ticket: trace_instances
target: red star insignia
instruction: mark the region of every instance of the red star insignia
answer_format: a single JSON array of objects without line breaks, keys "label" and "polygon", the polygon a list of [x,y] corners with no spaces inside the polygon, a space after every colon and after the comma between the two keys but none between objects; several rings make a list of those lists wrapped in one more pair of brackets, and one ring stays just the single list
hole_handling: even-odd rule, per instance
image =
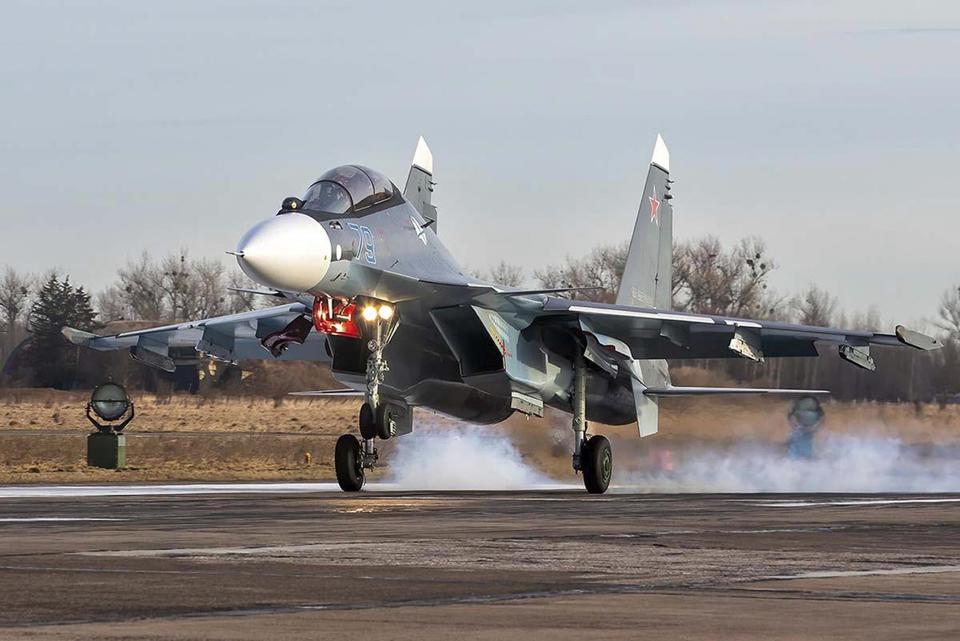
[{"label": "red star insignia", "polygon": [[649,197],[650,205],[650,222],[656,222],[659,227],[658,208],[659,210],[660,202],[656,196],[656,190],[654,186],[652,195]]}]

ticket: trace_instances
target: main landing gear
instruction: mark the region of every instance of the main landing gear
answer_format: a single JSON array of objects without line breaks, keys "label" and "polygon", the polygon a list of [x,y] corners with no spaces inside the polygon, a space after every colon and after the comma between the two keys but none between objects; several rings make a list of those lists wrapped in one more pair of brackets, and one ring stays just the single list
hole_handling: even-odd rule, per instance
[{"label": "main landing gear", "polygon": [[362,488],[364,481],[364,451],[357,437],[352,434],[343,434],[338,439],[335,448],[335,467],[338,483],[343,491],[357,491]]},{"label": "main landing gear", "polygon": [[378,308],[373,305],[363,308],[362,317],[373,334],[368,343],[369,354],[366,366],[366,386],[365,399],[358,416],[358,425],[362,441],[352,434],[344,434],[338,439],[335,450],[335,468],[338,483],[343,491],[358,492],[363,487],[365,470],[374,468],[378,459],[378,453],[374,445],[374,438],[389,439],[396,431],[395,408],[389,403],[383,402],[380,397],[379,389],[389,369],[382,352],[396,331],[398,324],[391,306],[384,304]]},{"label": "main landing gear", "polygon": [[572,460],[574,470],[581,472],[586,490],[592,494],[603,494],[608,488],[612,477],[613,463],[612,450],[608,439],[600,434],[587,438],[586,433],[587,426],[586,417],[586,369],[583,356],[578,349],[575,360],[572,428],[574,432],[574,450]]}]

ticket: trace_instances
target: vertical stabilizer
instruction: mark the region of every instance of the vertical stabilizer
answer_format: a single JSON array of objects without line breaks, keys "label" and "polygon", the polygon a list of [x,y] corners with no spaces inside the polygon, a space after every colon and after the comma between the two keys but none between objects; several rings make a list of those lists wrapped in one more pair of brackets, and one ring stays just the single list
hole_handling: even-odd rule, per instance
[{"label": "vertical stabilizer", "polygon": [[669,173],[669,152],[662,138],[658,134],[630,244],[622,279],[616,300],[617,304],[668,309],[672,307],[672,214]]},{"label": "vertical stabilizer", "polygon": [[437,211],[431,202],[434,183],[432,179],[433,175],[433,156],[423,137],[419,137],[416,149],[403,195],[405,199],[413,205],[427,222],[432,224],[435,233],[437,230]]}]

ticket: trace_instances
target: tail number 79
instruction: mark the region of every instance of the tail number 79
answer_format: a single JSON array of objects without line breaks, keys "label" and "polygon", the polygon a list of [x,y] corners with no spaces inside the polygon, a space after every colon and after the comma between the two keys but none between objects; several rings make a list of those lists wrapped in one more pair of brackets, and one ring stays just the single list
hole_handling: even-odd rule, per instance
[{"label": "tail number 79", "polygon": [[376,254],[374,238],[372,232],[368,226],[361,226],[355,223],[348,223],[348,227],[357,234],[358,242],[358,256],[362,255],[367,263],[374,265],[376,264]]}]

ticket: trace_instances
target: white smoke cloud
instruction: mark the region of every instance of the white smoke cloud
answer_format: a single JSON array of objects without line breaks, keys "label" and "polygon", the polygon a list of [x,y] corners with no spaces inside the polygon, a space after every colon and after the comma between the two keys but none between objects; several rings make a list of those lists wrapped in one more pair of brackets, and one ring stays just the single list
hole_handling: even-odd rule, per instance
[{"label": "white smoke cloud", "polygon": [[556,485],[551,479],[523,461],[522,456],[506,434],[496,429],[477,426],[451,427],[428,427],[396,440],[396,449],[390,455],[388,481],[403,489],[444,490],[524,490]]},{"label": "white smoke cloud", "polygon": [[[614,440],[614,474],[611,491],[672,493],[837,492],[863,493],[880,492],[960,492],[960,444],[955,439],[946,445],[919,445],[863,429],[853,433],[834,434],[825,430],[816,436],[813,459],[789,458],[783,445],[756,441],[725,445],[715,443],[649,444],[656,453],[670,450],[669,465],[663,465],[663,457],[647,456]],[[417,432],[391,441],[392,451],[386,454],[389,467],[385,481],[406,490],[490,490],[573,489],[582,487],[580,479],[565,475],[563,481],[550,478],[521,453],[533,446],[542,456],[558,455],[548,432],[541,443],[521,439],[515,444],[508,429],[453,423],[425,413],[418,417]],[[563,463],[570,461],[563,447]],[[654,469],[654,460],[660,461],[659,469]]]},{"label": "white smoke cloud", "polygon": [[924,449],[906,444],[895,438],[864,435],[828,435],[818,435],[812,459],[792,459],[785,456],[784,448],[762,444],[743,444],[715,450],[694,449],[674,453],[676,460],[672,470],[665,470],[616,474],[616,467],[613,481],[619,491],[676,492],[945,492],[960,491],[960,450],[943,448]]}]

